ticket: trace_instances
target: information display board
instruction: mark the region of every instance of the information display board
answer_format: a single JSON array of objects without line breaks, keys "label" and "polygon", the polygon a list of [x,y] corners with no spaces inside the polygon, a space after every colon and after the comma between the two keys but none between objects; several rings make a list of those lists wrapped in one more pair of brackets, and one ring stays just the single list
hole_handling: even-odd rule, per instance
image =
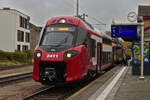
[{"label": "information display board", "polygon": [[134,39],[138,37],[137,34],[137,25],[111,25],[111,36],[114,38],[119,38],[117,37],[126,38],[131,38],[129,39],[133,38],[134,38]]}]

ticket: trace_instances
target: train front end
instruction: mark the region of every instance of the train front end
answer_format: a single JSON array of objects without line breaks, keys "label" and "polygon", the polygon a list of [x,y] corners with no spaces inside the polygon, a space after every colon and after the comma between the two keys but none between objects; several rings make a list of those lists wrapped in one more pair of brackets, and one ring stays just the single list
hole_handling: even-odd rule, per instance
[{"label": "train front end", "polygon": [[[65,18],[57,18],[49,21],[47,23],[44,29],[43,30],[39,43],[34,52],[34,61],[33,78],[34,80],[42,83],[43,84],[47,84],[47,85],[51,84],[68,83],[76,82],[82,80],[86,75],[88,70],[87,67],[87,51],[86,46],[82,45],[86,37],[87,33],[86,31],[74,24],[74,20]],[[82,36],[80,33],[82,30]]]}]

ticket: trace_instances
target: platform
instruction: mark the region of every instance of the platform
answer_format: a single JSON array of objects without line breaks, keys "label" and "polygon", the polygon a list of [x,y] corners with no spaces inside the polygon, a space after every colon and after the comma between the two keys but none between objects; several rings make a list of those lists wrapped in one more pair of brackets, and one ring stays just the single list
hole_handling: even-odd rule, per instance
[{"label": "platform", "polygon": [[125,66],[120,67],[122,66],[118,67],[117,67],[104,74],[105,75],[101,76],[84,88],[67,99],[68,100],[150,100],[150,76],[145,76],[145,79],[140,81],[139,76],[133,76],[131,72],[132,72],[131,69],[133,68]]},{"label": "platform", "polygon": [[121,85],[116,94],[117,95],[115,95],[113,100],[150,100],[150,76],[144,76],[145,78],[144,80],[140,80],[139,77],[140,76],[133,76],[131,72],[131,69],[133,68],[129,67],[128,71],[126,76],[121,84]]}]

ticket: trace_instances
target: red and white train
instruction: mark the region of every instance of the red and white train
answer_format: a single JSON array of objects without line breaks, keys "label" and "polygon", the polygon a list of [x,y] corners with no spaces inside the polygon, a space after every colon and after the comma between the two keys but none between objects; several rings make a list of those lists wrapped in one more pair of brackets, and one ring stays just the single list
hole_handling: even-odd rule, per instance
[{"label": "red and white train", "polygon": [[42,83],[43,84],[50,84],[65,83],[69,83],[78,82],[88,77],[91,77],[101,72],[105,69],[113,65],[114,61],[113,45],[115,45],[115,44],[111,39],[106,36],[102,36],[101,34],[96,32],[85,22],[79,18],[75,17],[57,17],[50,19],[46,24],[41,33],[41,35],[39,43],[35,49],[34,56],[34,63],[33,78],[34,80]]}]

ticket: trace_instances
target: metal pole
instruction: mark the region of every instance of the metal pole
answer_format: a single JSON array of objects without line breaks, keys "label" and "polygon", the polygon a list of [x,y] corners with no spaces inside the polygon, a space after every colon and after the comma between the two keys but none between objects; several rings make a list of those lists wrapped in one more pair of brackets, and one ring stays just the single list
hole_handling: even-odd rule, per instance
[{"label": "metal pole", "polygon": [[144,79],[144,69],[143,71],[144,67],[144,61],[143,63],[144,55],[144,22],[142,22],[141,25],[141,74],[139,78],[142,79]]},{"label": "metal pole", "polygon": [[87,15],[84,13],[83,12],[82,18],[84,21],[87,16],[88,18],[88,15]]},{"label": "metal pole", "polygon": [[79,0],[77,0],[77,18],[79,15]]},{"label": "metal pole", "polygon": [[84,12],[83,16],[83,20],[85,20],[85,16],[86,16]]}]

